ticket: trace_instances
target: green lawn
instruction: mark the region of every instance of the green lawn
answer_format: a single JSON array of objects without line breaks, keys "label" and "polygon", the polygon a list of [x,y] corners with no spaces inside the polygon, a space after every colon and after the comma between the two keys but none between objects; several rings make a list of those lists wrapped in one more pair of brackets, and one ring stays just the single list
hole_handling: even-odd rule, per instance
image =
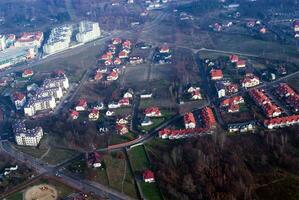
[{"label": "green lawn", "polygon": [[18,193],[13,194],[6,198],[6,200],[21,200],[23,196],[22,192],[16,192]]},{"label": "green lawn", "polygon": [[136,171],[140,172],[150,167],[148,166],[150,165],[145,153],[145,150],[143,145],[139,145],[141,146],[137,146],[129,150],[131,151],[127,152],[129,153],[129,157],[133,168],[136,173]]},{"label": "green lawn", "polygon": [[42,160],[50,164],[55,165],[65,161],[65,160],[70,159],[78,155],[78,153],[74,151],[65,149],[59,149],[52,147],[50,151]]},{"label": "green lawn", "polygon": [[149,183],[141,182],[140,184],[142,191],[143,194],[147,200],[161,200],[163,199],[159,190],[156,184],[157,183]]},{"label": "green lawn", "polygon": [[131,141],[135,139],[136,137],[137,136],[133,133],[129,131],[130,132],[124,135],[114,134],[111,135],[111,139],[109,145],[119,144],[125,142]]}]

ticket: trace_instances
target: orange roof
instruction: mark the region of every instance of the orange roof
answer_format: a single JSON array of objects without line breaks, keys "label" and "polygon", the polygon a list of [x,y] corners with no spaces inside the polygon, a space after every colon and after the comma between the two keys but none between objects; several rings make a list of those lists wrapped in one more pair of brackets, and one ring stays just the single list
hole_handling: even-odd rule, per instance
[{"label": "orange roof", "polygon": [[239,57],[236,55],[230,55],[229,57],[230,61],[234,63],[239,61]]},{"label": "orange roof", "polygon": [[13,95],[13,100],[16,101],[22,101],[25,97],[26,96],[22,93],[18,92],[14,92]]},{"label": "orange roof", "polygon": [[186,113],[184,116],[184,120],[185,124],[194,123],[196,123],[195,118],[193,114],[194,113],[188,112],[190,113]]},{"label": "orange roof", "polygon": [[211,77],[214,78],[221,77],[222,79],[223,75],[222,70],[220,69],[212,69],[210,73]]}]

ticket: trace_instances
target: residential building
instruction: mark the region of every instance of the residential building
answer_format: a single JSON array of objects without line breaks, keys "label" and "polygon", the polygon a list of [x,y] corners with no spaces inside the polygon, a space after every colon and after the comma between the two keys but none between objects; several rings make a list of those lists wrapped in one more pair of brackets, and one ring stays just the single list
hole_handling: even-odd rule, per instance
[{"label": "residential building", "polygon": [[70,113],[70,117],[74,120],[78,119],[79,115],[79,112],[74,110],[71,110]]},{"label": "residential building", "polygon": [[118,73],[114,71],[112,71],[107,77],[107,81],[114,81],[118,79]]},{"label": "residential building", "polygon": [[87,110],[88,104],[87,106],[87,101],[84,99],[79,99],[78,103],[75,108],[76,111],[83,111]]},{"label": "residential building", "polygon": [[24,108],[24,111],[25,115],[30,117],[35,115],[36,113],[36,112],[44,110],[54,110],[54,109],[56,106],[56,102],[54,97],[52,96],[47,96],[49,97],[44,97],[40,98],[36,97],[32,97],[28,102]]},{"label": "residential building", "polygon": [[79,33],[77,33],[76,37],[77,41],[81,43],[85,43],[96,39],[100,38],[101,34],[101,31],[98,23],[89,21],[81,21],[79,25]]},{"label": "residential building", "polygon": [[246,61],[244,60],[239,60],[236,62],[236,66],[239,70],[239,68],[245,68],[246,66]]},{"label": "residential building", "polygon": [[18,110],[22,109],[26,102],[26,97],[23,93],[17,92],[15,92],[11,95],[13,96],[11,97],[13,102],[14,102],[16,109]]},{"label": "residential building", "polygon": [[127,126],[122,124],[118,124],[116,125],[116,129],[118,133],[118,134],[123,135],[127,134],[129,131]]},{"label": "residential building", "polygon": [[212,80],[219,80],[223,78],[223,74],[221,69],[212,69],[210,72],[211,81]]},{"label": "residential building", "polygon": [[99,119],[99,114],[100,114],[99,110],[95,109],[92,109],[88,116],[90,118],[88,119],[94,121]]},{"label": "residential building", "polygon": [[166,45],[162,45],[159,49],[159,53],[170,53],[170,48]]},{"label": "residential building", "polygon": [[98,168],[102,166],[101,156],[99,152],[95,151],[93,152],[89,152],[85,154],[86,162],[88,167]]},{"label": "residential building", "polygon": [[157,107],[148,107],[150,108],[146,108],[144,112],[145,116],[148,117],[161,117],[162,115],[160,109]]},{"label": "residential building", "polygon": [[226,99],[222,100],[220,104],[221,107],[226,107],[230,105],[237,105],[243,103],[244,103],[244,98],[241,96],[236,96]]},{"label": "residential building", "polygon": [[22,33],[18,39],[17,39],[15,43],[15,47],[27,47],[40,48],[42,44],[44,37],[44,36],[43,32],[38,31],[36,32],[28,32]]},{"label": "residential building", "polygon": [[62,26],[53,28],[51,31],[49,38],[46,43],[43,47],[43,50],[45,54],[51,54],[59,52],[64,50],[70,47],[71,39],[73,31],[71,25],[64,25]]},{"label": "residential building", "polygon": [[36,55],[36,51],[34,48],[22,47],[18,48],[12,47],[10,48],[8,48],[2,51],[1,50],[0,59],[0,70],[13,65],[24,62],[28,60],[33,59]]},{"label": "residential building", "polygon": [[262,108],[267,117],[271,118],[280,116],[282,113],[281,109],[275,104],[271,102],[271,99],[267,96],[263,90],[259,89],[254,89],[249,92],[249,93],[252,98],[256,103],[257,104]]},{"label": "residential building", "polygon": [[18,121],[13,125],[13,129],[15,136],[15,140],[18,145],[27,146],[37,146],[42,138],[43,136],[43,129],[40,127],[36,127],[32,129],[27,129],[24,121]]},{"label": "residential building", "polygon": [[288,85],[289,84],[284,83],[280,83],[276,90],[277,94],[282,98],[283,98],[288,105],[294,112],[298,112],[299,110],[299,94]]},{"label": "residential building", "polygon": [[260,79],[258,77],[251,73],[247,73],[241,83],[242,87],[247,88],[254,87],[260,84]]},{"label": "residential building", "polygon": [[142,176],[143,174],[143,178],[144,182],[148,183],[152,183],[155,182],[155,178],[154,174],[151,170],[147,169],[143,172]]},{"label": "residential building", "polygon": [[216,120],[213,112],[211,108],[209,107],[204,107],[201,111],[201,115],[200,115],[203,121],[204,127],[210,128],[216,125]]},{"label": "residential building", "polygon": [[190,113],[186,113],[184,116],[184,120],[185,128],[188,129],[194,129],[196,127],[196,123],[195,118],[193,114],[194,113],[188,112]]},{"label": "residential building", "polygon": [[117,38],[113,38],[112,40],[112,44],[115,45],[121,44],[122,43],[122,39],[118,37]]},{"label": "residential building", "polygon": [[145,117],[141,123],[141,126],[145,127],[143,126],[149,126],[153,124],[153,123],[149,117],[145,116]]},{"label": "residential building", "polygon": [[190,87],[187,91],[191,96],[191,100],[198,100],[202,99],[202,96],[200,92],[200,88],[198,87]]},{"label": "residential building", "polygon": [[118,104],[120,107],[125,106],[129,106],[130,104],[129,98],[123,98],[119,100],[118,103]]},{"label": "residential building", "polygon": [[218,98],[221,98],[226,96],[226,91],[225,84],[223,82],[219,81],[218,80],[215,84],[215,86]]},{"label": "residential building", "polygon": [[228,131],[231,132],[241,132],[241,133],[245,132],[254,131],[256,129],[257,125],[257,121],[247,121],[249,122],[236,123],[232,124],[228,124]]},{"label": "residential building", "polygon": [[22,74],[23,79],[24,78],[27,78],[33,76],[34,73],[33,70],[29,69],[25,69]]},{"label": "residential building", "polygon": [[264,120],[264,126],[269,129],[280,128],[291,126],[298,125],[299,123],[299,115],[290,115],[292,116],[282,117],[281,117],[269,119]]},{"label": "residential building", "polygon": [[0,51],[4,51],[2,50],[6,49],[7,45],[6,47],[6,36],[4,35],[0,35]]},{"label": "residential building", "polygon": [[230,62],[233,63],[237,63],[239,61],[239,57],[236,55],[230,55],[229,58]]}]

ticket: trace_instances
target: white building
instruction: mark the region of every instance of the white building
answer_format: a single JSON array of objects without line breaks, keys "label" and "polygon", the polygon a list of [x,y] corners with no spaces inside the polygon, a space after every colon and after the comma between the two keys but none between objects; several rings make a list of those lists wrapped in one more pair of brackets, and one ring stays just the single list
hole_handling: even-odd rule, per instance
[{"label": "white building", "polygon": [[85,43],[96,39],[100,37],[101,35],[101,31],[98,23],[94,22],[86,21],[81,21],[79,25],[79,32],[76,36],[77,41],[81,43]]},{"label": "white building", "polygon": [[37,146],[42,138],[43,136],[43,129],[40,127],[36,127],[33,129],[27,129],[25,125],[24,121],[19,121],[14,124],[13,128],[15,135],[15,140],[18,145],[27,146]]},{"label": "white building", "polygon": [[24,107],[24,111],[25,115],[29,116],[33,116],[37,113],[36,112],[44,110],[53,110],[56,106],[55,98],[53,96],[49,96],[49,97],[38,98],[34,97],[29,100],[28,104]]},{"label": "white building", "polygon": [[19,92],[16,92],[12,94],[12,100],[14,103],[17,110],[19,110],[25,105],[26,101],[26,96],[23,94]]},{"label": "white building", "polygon": [[6,36],[4,35],[0,35],[0,51],[4,50],[6,47]]},{"label": "white building", "polygon": [[57,52],[62,51],[70,47],[71,39],[73,31],[71,25],[65,25],[63,26],[54,28],[51,32],[49,38],[47,42],[43,47],[43,49],[44,53],[48,54],[52,54]]}]

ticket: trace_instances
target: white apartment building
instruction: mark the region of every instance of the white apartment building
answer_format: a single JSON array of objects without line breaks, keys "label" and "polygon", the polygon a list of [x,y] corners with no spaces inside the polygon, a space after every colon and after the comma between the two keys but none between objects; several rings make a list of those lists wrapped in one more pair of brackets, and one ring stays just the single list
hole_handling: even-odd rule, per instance
[{"label": "white apartment building", "polygon": [[36,96],[39,98],[47,97],[52,96],[56,99],[60,100],[63,96],[63,92],[61,87],[54,87],[52,88],[39,88],[37,91]]},{"label": "white apartment building", "polygon": [[71,42],[72,32],[73,34],[72,26],[70,25],[65,25],[63,26],[54,28],[51,32],[49,38],[47,42],[43,47],[43,50],[45,54],[52,54],[66,49],[69,48]]},{"label": "white apartment building", "polygon": [[3,51],[6,47],[6,36],[4,35],[0,35],[0,51]]},{"label": "white apartment building", "polygon": [[83,43],[91,41],[96,39],[100,37],[101,35],[101,31],[98,23],[89,21],[81,21],[79,25],[79,32],[76,36],[77,41],[81,43]]},{"label": "white apartment building", "polygon": [[25,115],[30,117],[35,115],[36,113],[36,112],[44,110],[53,110],[56,106],[56,102],[54,97],[52,96],[48,96],[50,97],[44,97],[40,98],[34,97],[29,100],[28,104],[24,107],[24,111]]},{"label": "white apartment building", "polygon": [[13,125],[13,129],[15,134],[15,140],[18,145],[27,146],[37,146],[42,138],[43,136],[43,131],[42,127],[36,127],[33,129],[27,129],[24,121],[18,121]]},{"label": "white apartment building", "polygon": [[69,87],[69,82],[68,78],[64,75],[65,76],[60,76],[53,78],[49,78],[44,80],[43,85],[44,88],[49,88],[60,87],[64,90],[67,90]]}]

